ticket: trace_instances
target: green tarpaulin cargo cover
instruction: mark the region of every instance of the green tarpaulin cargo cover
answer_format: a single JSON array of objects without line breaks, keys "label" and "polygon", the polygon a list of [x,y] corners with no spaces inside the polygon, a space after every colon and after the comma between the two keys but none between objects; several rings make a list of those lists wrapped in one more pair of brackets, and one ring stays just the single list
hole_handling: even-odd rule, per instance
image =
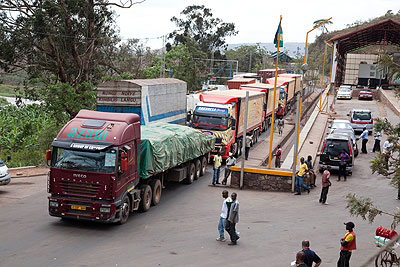
[{"label": "green tarpaulin cargo cover", "polygon": [[162,172],[205,154],[213,150],[214,149],[215,137],[213,136],[207,136],[192,128],[175,124],[161,123],[151,125],[141,126],[141,153],[139,174],[142,179],[146,179],[154,175]]}]

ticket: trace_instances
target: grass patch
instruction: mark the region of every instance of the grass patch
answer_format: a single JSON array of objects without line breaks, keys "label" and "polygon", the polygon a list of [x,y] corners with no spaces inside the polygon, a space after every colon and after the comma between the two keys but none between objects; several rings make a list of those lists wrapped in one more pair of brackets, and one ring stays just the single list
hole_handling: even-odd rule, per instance
[{"label": "grass patch", "polygon": [[15,89],[18,88],[19,88],[19,86],[4,84],[0,84],[0,95],[3,96],[10,97],[14,97],[16,96]]}]

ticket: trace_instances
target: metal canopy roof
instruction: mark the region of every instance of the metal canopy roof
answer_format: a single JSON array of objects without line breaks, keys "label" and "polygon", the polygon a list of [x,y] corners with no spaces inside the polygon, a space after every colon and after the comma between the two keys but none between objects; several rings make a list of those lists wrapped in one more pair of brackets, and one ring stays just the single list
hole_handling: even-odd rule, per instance
[{"label": "metal canopy roof", "polygon": [[400,23],[397,22],[390,19],[378,23],[349,33],[332,39],[333,42],[338,41],[338,53],[343,55],[361,47],[372,45],[388,44],[399,45],[400,47]]},{"label": "metal canopy roof", "polygon": [[373,45],[395,45],[400,46],[400,23],[392,20],[388,19],[352,32],[330,39],[334,43],[335,59],[332,63],[332,69],[335,74],[333,77],[335,86],[339,86],[344,82],[345,61],[346,63],[345,55],[350,52],[363,47]]}]

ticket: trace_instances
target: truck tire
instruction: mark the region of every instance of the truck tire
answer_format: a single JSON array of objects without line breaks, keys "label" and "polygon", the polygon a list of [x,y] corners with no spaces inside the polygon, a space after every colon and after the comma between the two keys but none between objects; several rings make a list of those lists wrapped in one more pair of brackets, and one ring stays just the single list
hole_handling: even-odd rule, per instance
[{"label": "truck tire", "polygon": [[199,159],[197,159],[194,161],[195,167],[195,175],[194,180],[198,180],[201,175],[201,163]]},{"label": "truck tire", "polygon": [[201,158],[201,169],[200,176],[201,176],[205,175],[206,171],[206,168],[208,164],[207,158],[208,157],[204,156],[202,157]]},{"label": "truck tire", "polygon": [[145,212],[149,210],[151,206],[152,198],[152,191],[150,186],[148,185],[141,185],[141,195],[140,208],[142,212]]},{"label": "truck tire", "polygon": [[120,208],[120,221],[119,219],[118,224],[125,224],[128,220],[130,212],[131,207],[130,206],[130,199],[127,194],[124,198],[123,202]]},{"label": "truck tire", "polygon": [[154,179],[150,184],[152,192],[152,205],[155,206],[160,202],[162,191],[161,181],[158,179]]},{"label": "truck tire", "polygon": [[192,161],[189,165],[187,177],[184,181],[186,184],[192,184],[194,180],[196,169],[195,170],[195,165]]}]

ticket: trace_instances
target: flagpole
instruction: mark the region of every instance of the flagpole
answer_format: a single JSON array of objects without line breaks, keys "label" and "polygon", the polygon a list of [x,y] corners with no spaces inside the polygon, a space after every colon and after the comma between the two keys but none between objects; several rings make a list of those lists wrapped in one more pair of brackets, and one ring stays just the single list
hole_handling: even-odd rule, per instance
[{"label": "flagpole", "polygon": [[277,43],[277,52],[276,65],[275,76],[274,87],[273,100],[272,119],[270,131],[270,136],[269,151],[268,168],[271,168],[272,150],[273,137],[274,127],[275,110],[276,94],[277,76],[279,57],[279,53],[281,30],[281,26],[282,14],[280,17],[280,21],[279,25]]}]

